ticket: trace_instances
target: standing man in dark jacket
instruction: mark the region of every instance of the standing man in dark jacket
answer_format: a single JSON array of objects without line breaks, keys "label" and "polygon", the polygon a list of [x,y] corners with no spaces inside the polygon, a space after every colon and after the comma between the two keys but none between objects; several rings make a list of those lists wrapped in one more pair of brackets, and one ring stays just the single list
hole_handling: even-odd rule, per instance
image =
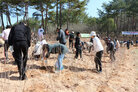
[{"label": "standing man in dark jacket", "polygon": [[13,45],[14,50],[14,54],[15,62],[17,63],[18,69],[20,75],[19,79],[22,80],[26,79],[26,73],[25,75],[26,66],[28,55],[28,49],[30,46],[31,35],[30,28],[27,26],[23,24],[25,23],[20,22],[20,23],[12,27],[8,40],[9,45]]},{"label": "standing man in dark jacket", "polygon": [[59,44],[60,43],[64,45],[66,44],[66,38],[65,33],[62,29],[58,29],[57,27],[57,30],[58,34],[57,41],[59,40]]},{"label": "standing man in dark jacket", "polygon": [[77,32],[76,34],[75,43],[76,53],[75,57],[77,60],[78,56],[79,54],[81,59],[82,57],[82,44],[80,40],[80,32]]}]

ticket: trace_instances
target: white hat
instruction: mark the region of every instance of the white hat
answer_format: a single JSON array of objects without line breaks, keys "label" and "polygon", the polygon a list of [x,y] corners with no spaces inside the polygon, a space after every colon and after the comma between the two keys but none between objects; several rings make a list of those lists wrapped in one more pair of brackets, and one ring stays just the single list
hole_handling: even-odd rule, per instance
[{"label": "white hat", "polygon": [[96,36],[96,32],[94,31],[92,31],[90,35],[91,36]]}]

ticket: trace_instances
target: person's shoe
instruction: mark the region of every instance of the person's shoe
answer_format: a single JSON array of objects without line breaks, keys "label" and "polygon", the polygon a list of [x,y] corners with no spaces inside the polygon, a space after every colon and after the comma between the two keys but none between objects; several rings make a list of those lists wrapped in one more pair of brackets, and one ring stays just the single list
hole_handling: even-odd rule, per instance
[{"label": "person's shoe", "polygon": [[13,65],[17,65],[17,64],[14,60]]},{"label": "person's shoe", "polygon": [[55,70],[55,73],[59,73],[61,71],[59,70]]},{"label": "person's shoe", "polygon": [[101,69],[99,69],[99,73],[103,72],[102,71],[102,67],[98,67]]},{"label": "person's shoe", "polygon": [[22,80],[22,75],[20,75],[19,78],[19,80]]},{"label": "person's shoe", "polygon": [[8,63],[9,62],[9,58],[6,58],[6,62]]},{"label": "person's shoe", "polygon": [[61,71],[65,68],[63,67],[59,70]]},{"label": "person's shoe", "polygon": [[27,78],[26,74],[25,73],[22,77],[22,80],[26,80]]}]

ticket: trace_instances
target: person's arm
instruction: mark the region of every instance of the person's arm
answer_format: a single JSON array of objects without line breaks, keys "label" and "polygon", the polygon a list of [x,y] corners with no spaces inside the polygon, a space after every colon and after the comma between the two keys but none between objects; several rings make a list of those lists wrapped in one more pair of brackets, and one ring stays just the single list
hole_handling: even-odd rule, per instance
[{"label": "person's arm", "polygon": [[13,41],[14,31],[15,27],[13,26],[11,29],[8,39],[8,43],[9,45],[13,45]]},{"label": "person's arm", "polygon": [[31,45],[31,31],[29,27],[27,27],[27,41],[29,48]]},{"label": "person's arm", "polygon": [[80,45],[82,45],[79,37],[78,41],[78,45],[82,46]]}]

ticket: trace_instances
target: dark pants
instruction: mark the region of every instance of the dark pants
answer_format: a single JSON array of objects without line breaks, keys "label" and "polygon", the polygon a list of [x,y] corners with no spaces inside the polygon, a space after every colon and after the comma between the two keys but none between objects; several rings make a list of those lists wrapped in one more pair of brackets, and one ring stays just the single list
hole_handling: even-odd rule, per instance
[{"label": "dark pants", "polygon": [[127,44],[127,49],[131,48],[129,47],[131,46]]},{"label": "dark pants", "polygon": [[89,53],[90,53],[92,48],[94,47],[92,46],[90,46],[89,49]]},{"label": "dark pants", "polygon": [[76,54],[75,58],[79,58],[78,57],[79,54],[81,59],[82,57],[82,49],[80,48],[76,48]]},{"label": "dark pants", "polygon": [[28,54],[28,45],[26,41],[21,41],[17,42],[13,45],[14,49],[14,54],[15,62],[17,63],[18,69],[20,75],[20,79],[23,80],[24,80],[26,76],[25,73],[26,66]]},{"label": "dark pants", "polygon": [[[94,59],[97,71],[100,71],[101,73],[102,69],[101,59],[102,57],[103,51],[100,51],[96,53],[95,59]],[[99,69],[98,70],[98,68],[99,68]]]},{"label": "dark pants", "polygon": [[69,48],[72,47],[73,49],[73,40],[69,40]]},{"label": "dark pants", "polygon": [[115,50],[111,51],[110,52],[110,57],[111,61],[115,61],[116,57],[115,59]]},{"label": "dark pants", "polygon": [[67,44],[65,43],[59,43],[65,45]]},{"label": "dark pants", "polygon": [[8,51],[9,45],[7,40],[5,40],[4,47],[4,53],[7,60],[8,58]]}]

